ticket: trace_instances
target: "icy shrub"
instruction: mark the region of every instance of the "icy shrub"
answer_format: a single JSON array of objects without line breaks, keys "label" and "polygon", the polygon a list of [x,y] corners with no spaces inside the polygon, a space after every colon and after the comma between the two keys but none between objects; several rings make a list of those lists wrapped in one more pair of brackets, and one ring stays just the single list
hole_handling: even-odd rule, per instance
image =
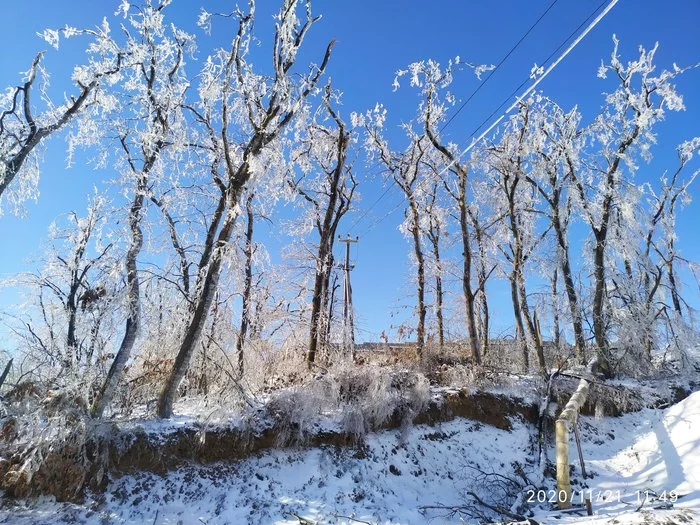
[{"label": "icy shrub", "polygon": [[385,367],[365,366],[359,368],[344,367],[336,371],[317,377],[303,385],[292,387],[275,393],[267,406],[268,413],[274,417],[278,431],[278,441],[285,444],[302,442],[313,434],[312,429],[322,416],[331,417],[338,413],[340,420],[340,431],[360,439],[367,431],[393,426],[407,427],[416,415],[427,406],[430,400],[429,381],[421,373],[405,370],[390,370]]},{"label": "icy shrub", "polygon": [[103,437],[98,423],[90,418],[84,398],[74,390],[48,391],[36,384],[22,383],[5,395],[4,416],[0,421],[0,481],[0,487],[10,495],[21,497],[49,494],[60,500],[73,500],[79,497],[84,487],[89,483],[98,484],[102,482],[108,455],[106,441]]},{"label": "icy shrub", "polygon": [[343,416],[342,425],[345,432],[361,436],[367,431],[391,425],[407,426],[416,414],[426,407],[430,399],[429,383],[426,377],[416,372],[405,370],[393,371],[383,370],[378,367],[367,367],[356,372],[350,371],[341,374],[337,377],[340,387],[340,402]]},{"label": "icy shrub", "polygon": [[[485,367],[491,368],[499,371],[506,372],[521,373],[524,369],[521,344],[516,338],[505,338],[503,339],[494,339],[490,341],[488,347],[484,353],[482,361]],[[534,362],[536,356],[532,352],[529,359]]]},{"label": "icy shrub", "polygon": [[691,312],[685,317],[664,307],[656,316],[651,316],[637,305],[613,311],[615,323],[611,339],[611,363],[615,375],[638,378],[651,377],[670,372],[676,374],[695,374],[699,368],[700,331],[696,320]]},{"label": "icy shrub", "polygon": [[333,382],[323,379],[312,381],[306,384],[283,389],[273,395],[266,407],[268,413],[274,418],[277,431],[277,442],[281,445],[287,445],[303,443],[307,441],[312,432],[314,424],[318,422],[320,415],[334,408],[337,401],[337,391]]},{"label": "icy shrub", "polygon": [[697,374],[700,370],[700,331],[697,326],[697,320],[693,318],[687,321],[680,317],[681,316],[671,317],[665,328],[666,333],[664,335],[665,343],[657,354],[657,360],[660,368],[679,374],[697,378]]},{"label": "icy shrub", "polygon": [[482,368],[471,365],[456,364],[452,366],[443,365],[438,371],[439,385],[457,388],[470,388],[481,389],[494,385],[491,381],[493,375],[486,376]]},{"label": "icy shrub", "polygon": [[644,406],[644,401],[641,395],[637,392],[627,388],[602,384],[592,384],[588,396],[587,403],[591,406],[595,407],[594,412],[597,417],[613,415],[618,415],[624,413],[638,411]]}]

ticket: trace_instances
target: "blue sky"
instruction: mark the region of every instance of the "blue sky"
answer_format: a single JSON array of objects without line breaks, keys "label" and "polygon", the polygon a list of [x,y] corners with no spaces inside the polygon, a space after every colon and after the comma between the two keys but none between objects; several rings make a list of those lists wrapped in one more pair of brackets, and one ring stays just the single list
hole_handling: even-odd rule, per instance
[{"label": "blue sky", "polygon": [[[344,92],[342,114],[348,120],[351,111],[362,111],[381,101],[389,110],[389,124],[399,138],[398,124],[412,117],[418,98],[410,88],[392,92],[394,73],[411,62],[431,58],[444,62],[456,55],[471,63],[497,63],[553,0],[503,0],[499,2],[474,1],[358,0],[347,2],[316,0],[313,8],[324,16],[309,35],[303,60],[318,60],[328,40],[337,39],[329,69],[335,87]],[[611,53],[613,32],[620,38],[622,58],[634,58],[638,44],[650,48],[658,40],[657,66],[685,65],[700,62],[700,3],[696,0],[621,0],[608,15],[539,87],[566,109],[577,103],[585,117],[592,118],[602,103],[601,92],[612,87],[595,76],[598,67]],[[357,162],[356,169],[362,182],[357,212],[347,218],[339,230],[362,237],[353,254],[357,264],[352,276],[360,339],[376,339],[378,333],[396,321],[389,315],[399,305],[412,305],[407,256],[410,246],[396,229],[402,218],[399,193],[395,188],[367,212],[384,189],[380,171]],[[53,74],[52,88],[57,94],[68,88],[70,69],[81,59],[79,42],[55,52],[35,33],[47,27],[92,27],[116,10],[118,1],[36,0],[29,2],[4,2],[3,13],[6,22],[0,35],[0,86],[15,86],[37,52],[46,49],[45,67]],[[27,203],[25,217],[19,218],[6,214],[0,218],[3,250],[0,254],[0,279],[32,267],[31,259],[38,257],[49,223],[70,210],[81,213],[93,185],[101,186],[105,177],[81,165],[65,171],[64,137],[56,136],[45,148],[39,201]],[[534,63],[540,63],[600,4],[600,0],[559,0],[545,18],[444,131],[451,140],[466,145],[466,138],[528,75]],[[657,178],[663,170],[673,168],[675,144],[700,133],[700,70],[694,70],[681,77],[677,84],[688,109],[680,114],[671,114],[658,128],[659,141],[651,164],[641,168],[639,177]],[[211,12],[231,10],[232,2],[175,0],[169,10],[177,23],[195,33],[194,21],[201,5]],[[694,202],[681,214],[679,231],[682,254],[692,260],[700,260],[696,229],[700,215],[700,203]],[[267,60],[272,13],[278,2],[258,0],[257,34],[263,41],[259,54],[263,62]],[[493,315],[497,331],[511,325],[510,305],[500,287],[494,287],[492,294],[504,306]],[[473,75],[457,76],[452,90],[464,101],[478,85]],[[225,43],[224,31],[214,31],[215,39],[200,34],[201,57],[208,46]],[[4,289],[0,307],[5,307],[17,298],[12,292]],[[691,294],[697,296],[696,284],[689,283]]]}]

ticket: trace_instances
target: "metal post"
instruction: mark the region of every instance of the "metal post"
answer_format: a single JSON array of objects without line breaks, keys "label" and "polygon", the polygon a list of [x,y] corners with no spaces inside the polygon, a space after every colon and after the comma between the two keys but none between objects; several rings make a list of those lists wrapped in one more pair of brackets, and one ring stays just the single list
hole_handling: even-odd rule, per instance
[{"label": "metal post", "polygon": [[577,416],[573,423],[574,433],[579,458],[582,475],[584,479],[587,477],[584,460],[582,452],[580,437],[578,426],[578,418]]}]

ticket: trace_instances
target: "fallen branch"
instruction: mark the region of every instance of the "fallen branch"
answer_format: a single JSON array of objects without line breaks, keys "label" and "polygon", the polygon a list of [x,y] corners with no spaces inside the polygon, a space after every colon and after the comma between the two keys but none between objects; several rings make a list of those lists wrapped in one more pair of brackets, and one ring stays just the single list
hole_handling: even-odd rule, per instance
[{"label": "fallen branch", "polygon": [[473,492],[470,491],[466,493],[472,497],[475,501],[484,507],[500,514],[514,520],[521,521],[528,523],[532,525],[539,525],[537,522],[519,514],[510,511],[498,505],[493,505],[489,504],[484,501],[477,495]]},{"label": "fallen branch", "polygon": [[[475,502],[484,508],[513,520],[531,525],[540,525],[537,521],[518,514],[495,504],[490,504],[481,499],[478,495],[470,491],[466,494],[474,499]],[[426,505],[418,507],[421,511],[430,510],[438,510],[447,511],[452,515],[458,514],[474,517],[474,507],[467,505],[447,505],[437,504],[435,505]]]},{"label": "fallen branch", "polygon": [[337,514],[332,515],[337,519],[345,519],[349,520],[353,522],[359,523],[367,525],[374,525],[370,522],[366,522],[368,521],[361,520],[348,516],[341,515]]},{"label": "fallen branch", "polygon": [[300,525],[315,525],[317,524],[300,516],[293,512],[287,512],[287,514],[293,517],[298,520],[299,524]]}]

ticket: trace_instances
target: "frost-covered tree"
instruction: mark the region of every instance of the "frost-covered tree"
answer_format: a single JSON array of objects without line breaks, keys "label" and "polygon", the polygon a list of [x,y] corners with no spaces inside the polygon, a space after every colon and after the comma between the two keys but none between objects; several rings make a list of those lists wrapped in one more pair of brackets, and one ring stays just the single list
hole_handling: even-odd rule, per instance
[{"label": "frost-covered tree", "polygon": [[511,270],[507,272],[511,287],[511,299],[519,337],[523,339],[523,358],[525,369],[529,367],[528,346],[535,349],[539,371],[545,374],[546,366],[542,341],[538,332],[536,311],[531,309],[526,286],[526,264],[536,250],[541,239],[548,230],[538,231],[540,223],[536,200],[538,195],[527,185],[526,178],[527,161],[532,148],[529,135],[530,109],[525,103],[504,129],[500,140],[495,144],[487,148],[485,162],[488,167],[487,173],[493,182],[494,193],[493,197],[497,204],[498,214],[504,218],[500,223],[501,251]]},{"label": "frost-covered tree", "polygon": [[[129,18],[130,28],[121,26],[126,38],[124,54],[132,58],[122,70],[123,80],[118,94],[120,110],[117,123],[112,119],[108,133],[116,133],[121,155],[119,165],[123,166],[122,180],[133,197],[126,216],[131,237],[125,256],[127,318],[122,341],[99,394],[96,398],[91,412],[100,418],[113,397],[140,330],[140,279],[136,261],[143,247],[142,221],[149,198],[160,179],[174,177],[172,168],[185,147],[187,132],[183,113],[184,97],[190,82],[182,72],[185,54],[192,41],[191,36],[164,21],[164,8],[168,3],[154,4],[148,2],[129,16],[129,7],[125,7],[124,16]],[[79,142],[80,136],[73,140]]]},{"label": "frost-covered tree", "polygon": [[43,258],[44,265],[38,272],[20,275],[7,284],[23,287],[27,295],[26,301],[8,323],[15,335],[22,360],[29,360],[24,369],[35,366],[27,379],[44,381],[47,387],[77,389],[85,401],[89,400],[94,380],[100,377],[111,347],[109,340],[112,333],[113,313],[117,291],[118,260],[115,253],[115,246],[105,235],[107,201],[97,194],[90,202],[85,217],[74,212],[68,213],[67,220],[53,223],[49,230],[49,247]]},{"label": "frost-covered tree", "polygon": [[[684,315],[677,273],[677,263],[679,255],[676,245],[676,219],[679,206],[690,202],[689,188],[694,182],[700,172],[698,168],[684,179],[681,178],[686,171],[689,164],[700,150],[700,137],[696,137],[681,144],[677,149],[678,159],[678,165],[669,178],[664,174],[659,181],[660,188],[655,191],[647,185],[648,205],[649,212],[646,219],[646,234],[644,238],[644,255],[648,256],[655,252],[665,268],[667,281],[665,285],[670,296],[672,308],[680,316]],[[647,274],[644,278],[644,284],[647,295],[651,295],[650,278]]]},{"label": "frost-covered tree", "polygon": [[[656,190],[651,182],[628,187],[626,192],[627,204],[618,215],[611,228],[607,299],[611,306],[610,325],[616,344],[627,359],[619,365],[631,372],[643,371],[651,366],[654,353],[670,341],[662,336],[666,323],[683,325],[683,301],[677,281],[677,263],[682,261],[675,247],[676,239],[675,224],[677,208],[690,198],[688,191],[698,172],[693,173],[684,179],[685,172],[697,149],[699,142],[697,138],[680,145],[678,149],[678,164],[670,177],[662,176]],[[673,328],[669,326],[669,332],[673,333]]]},{"label": "frost-covered tree", "polygon": [[36,150],[45,140],[77,117],[80,121],[78,127],[88,127],[92,125],[95,114],[100,112],[104,105],[111,105],[111,97],[102,98],[109,86],[119,78],[119,72],[125,58],[123,51],[112,39],[110,27],[105,18],[102,26],[92,29],[79,29],[72,27],[65,27],[59,30],[48,29],[41,34],[49,44],[58,50],[60,37],[69,38],[81,35],[91,39],[86,51],[90,58],[88,63],[73,68],[72,79],[76,86],[76,92],[65,96],[65,100],[58,102],[50,98],[48,86],[50,75],[42,66],[43,53],[37,54],[20,85],[5,91],[0,97],[0,193],[0,213],[4,206],[10,205],[15,212],[26,199],[36,198],[39,173],[39,157]]},{"label": "frost-covered tree", "polygon": [[245,212],[246,218],[246,226],[243,247],[245,261],[244,264],[244,280],[241,305],[241,316],[239,328],[239,332],[236,343],[236,349],[238,373],[241,378],[244,373],[244,347],[252,319],[253,307],[253,261],[256,250],[256,246],[254,240],[254,231],[255,221],[254,202],[255,194],[251,191],[246,198]]},{"label": "frost-covered tree", "polygon": [[412,255],[416,268],[416,311],[417,315],[416,336],[416,353],[419,359],[423,356],[425,342],[426,308],[426,263],[423,233],[421,222],[420,194],[423,190],[427,140],[424,136],[415,132],[409,123],[403,126],[409,141],[408,146],[402,151],[393,151],[383,134],[383,129],[387,112],[383,106],[378,105],[372,110],[368,111],[363,115],[354,115],[353,119],[356,124],[364,126],[368,132],[365,143],[371,158],[377,158],[385,168],[391,180],[401,191],[406,201],[404,220],[400,226],[401,232],[412,240]]},{"label": "frost-covered tree", "polygon": [[[417,122],[432,148],[441,159],[444,167],[437,172],[442,176],[445,189],[456,207],[462,245],[462,289],[465,303],[466,323],[470,355],[476,364],[481,364],[481,351],[478,339],[476,300],[478,291],[472,281],[474,270],[474,250],[471,228],[478,220],[468,200],[469,188],[469,163],[463,161],[457,144],[442,139],[440,132],[445,122],[448,108],[455,103],[454,95],[447,89],[453,81],[454,72],[462,67],[462,63],[458,57],[444,67],[432,60],[413,63],[405,70],[398,73],[396,83],[398,87],[398,78],[409,74],[411,85],[419,89],[422,100],[418,108]],[[492,67],[467,65],[478,77]]]},{"label": "frost-covered tree", "polygon": [[[216,211],[209,223],[204,251],[206,264],[200,264],[192,310],[171,372],[159,398],[158,413],[160,417],[170,417],[177,390],[188,368],[201,334],[217,290],[223,264],[240,210],[241,197],[247,186],[266,180],[270,189],[280,185],[277,178],[285,173],[283,132],[298,115],[305,115],[305,101],[315,88],[329,61],[333,42],[328,45],[320,65],[311,67],[309,72],[295,76],[293,69],[300,49],[310,28],[317,19],[312,16],[310,0],[306,2],[302,20],[298,16],[299,0],[285,0],[276,18],[273,52],[273,76],[269,76],[255,72],[249,56],[256,2],[250,0],[248,12],[237,10],[231,15],[238,23],[238,29],[229,49],[219,49],[207,58],[200,76],[199,99],[190,109],[202,128],[202,140],[220,197]],[[213,15],[202,13],[200,24],[208,25]]]},{"label": "frost-covered tree", "polygon": [[553,273],[552,289],[555,294],[557,280],[560,273],[563,281],[568,304],[574,339],[575,354],[578,360],[583,364],[586,358],[585,352],[586,346],[583,314],[572,263],[571,242],[569,236],[569,228],[572,212],[572,195],[571,186],[573,173],[578,165],[580,152],[585,143],[579,126],[581,117],[577,109],[566,112],[553,102],[539,95],[528,100],[530,124],[526,130],[530,150],[529,159],[531,168],[525,174],[525,179],[538,193],[541,204],[540,210],[549,223],[555,239],[555,267]]},{"label": "frost-covered tree", "polygon": [[426,223],[423,229],[426,237],[430,243],[432,255],[432,263],[428,267],[429,273],[432,273],[435,282],[434,299],[434,305],[438,346],[439,351],[443,351],[445,340],[444,299],[444,292],[443,279],[444,271],[441,251],[443,234],[445,233],[447,224],[447,210],[441,202],[440,182],[438,178],[428,185],[424,193],[423,216]]},{"label": "frost-covered tree", "polygon": [[571,175],[576,192],[577,205],[590,229],[592,237],[592,252],[593,288],[592,315],[593,333],[603,369],[609,359],[608,317],[606,296],[609,235],[618,216],[625,216],[627,184],[638,169],[638,160],[649,161],[652,147],[655,141],[654,126],[665,117],[666,111],[679,111],[684,109],[682,97],[676,92],[673,80],[685,70],[675,66],[673,70],[657,70],[654,60],[657,46],[648,51],[640,46],[638,58],[625,64],[620,60],[618,39],[614,38],[614,46],[609,63],[602,63],[597,76],[605,79],[610,75],[617,85],[614,90],[606,94],[602,111],[584,132],[591,148]]},{"label": "frost-covered tree", "polygon": [[338,95],[332,92],[331,84],[327,83],[322,106],[309,125],[306,136],[301,139],[295,155],[302,174],[289,182],[293,189],[307,203],[305,216],[302,221],[312,225],[318,237],[315,253],[315,269],[311,300],[311,309],[307,363],[310,368],[314,364],[318,352],[327,351],[332,303],[332,289],[330,280],[335,261],[333,253],[335,239],[340,221],[350,208],[357,184],[353,174],[349,156],[354,139],[353,134],[341,117],[334,105],[338,103]]}]

